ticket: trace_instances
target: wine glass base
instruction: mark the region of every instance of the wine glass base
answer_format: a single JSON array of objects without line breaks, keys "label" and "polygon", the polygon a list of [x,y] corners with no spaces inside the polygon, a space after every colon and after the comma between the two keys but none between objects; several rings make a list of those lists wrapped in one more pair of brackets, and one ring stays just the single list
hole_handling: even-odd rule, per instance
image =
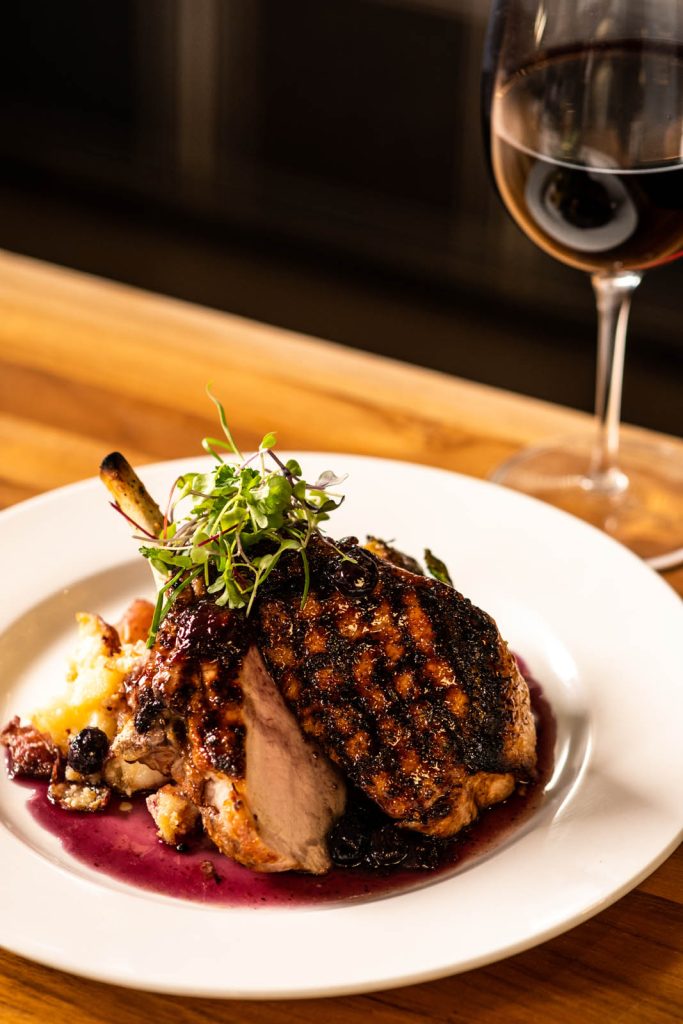
[{"label": "wine glass base", "polygon": [[591,474],[592,447],[589,440],[582,438],[572,438],[522,451],[497,468],[490,477],[493,481],[534,496],[579,517],[597,527],[629,548],[658,570],[668,569],[683,563],[683,455],[680,448],[664,443],[623,442],[619,453],[619,468],[600,475]]}]

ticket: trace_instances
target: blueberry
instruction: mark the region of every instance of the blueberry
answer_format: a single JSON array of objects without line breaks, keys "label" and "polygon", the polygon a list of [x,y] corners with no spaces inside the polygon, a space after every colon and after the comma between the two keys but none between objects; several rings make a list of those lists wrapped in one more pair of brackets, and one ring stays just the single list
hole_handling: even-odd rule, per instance
[{"label": "blueberry", "polygon": [[372,867],[388,867],[400,864],[405,860],[409,852],[409,839],[400,834],[399,830],[389,825],[380,828],[372,833],[368,851],[368,861]]},{"label": "blueberry", "polygon": [[333,828],[329,834],[328,840],[330,855],[336,865],[344,867],[355,867],[363,863],[367,844],[367,837],[357,822],[347,819],[341,819]]},{"label": "blueberry", "polygon": [[70,768],[82,775],[89,775],[101,770],[104,759],[108,751],[109,743],[107,736],[100,728],[85,728],[70,740],[67,757],[67,762]]},{"label": "blueberry", "polygon": [[415,842],[406,861],[406,867],[417,870],[432,870],[438,866],[441,854],[444,847],[444,843],[437,840],[422,839]]},{"label": "blueberry", "polygon": [[350,595],[367,593],[373,589],[377,581],[378,575],[377,565],[369,554],[358,549],[347,559],[335,559],[330,568],[332,581],[338,589]]}]

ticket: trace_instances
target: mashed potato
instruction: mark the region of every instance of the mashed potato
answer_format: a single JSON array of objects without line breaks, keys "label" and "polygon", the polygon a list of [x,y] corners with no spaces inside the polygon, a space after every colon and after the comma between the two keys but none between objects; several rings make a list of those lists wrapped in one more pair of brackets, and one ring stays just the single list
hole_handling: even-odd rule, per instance
[{"label": "mashed potato", "polygon": [[65,682],[48,706],[33,713],[31,719],[36,728],[49,735],[62,750],[66,751],[70,736],[87,727],[99,727],[112,740],[116,731],[118,713],[121,707],[124,679],[145,651],[145,643],[141,640],[121,643],[117,631],[97,615],[80,613],[76,616],[78,624],[78,641],[70,660]]}]

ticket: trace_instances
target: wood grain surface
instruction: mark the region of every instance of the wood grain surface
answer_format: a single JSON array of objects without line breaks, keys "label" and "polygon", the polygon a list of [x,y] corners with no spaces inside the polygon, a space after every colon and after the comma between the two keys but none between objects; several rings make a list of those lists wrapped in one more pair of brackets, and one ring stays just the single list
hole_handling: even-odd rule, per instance
[{"label": "wood grain surface", "polygon": [[[209,380],[228,405],[231,424],[244,447],[257,443],[265,431],[277,426],[281,447],[350,451],[410,460],[483,476],[520,445],[556,434],[591,430],[590,420],[582,414],[142,292],[0,252],[0,506],[6,506],[46,490],[94,474],[103,454],[118,448],[137,464],[198,453],[198,439],[214,428],[213,412],[203,393]],[[337,1024],[415,1024],[422,1021],[467,1022],[552,1022],[673,1024],[683,1019],[683,853],[682,848],[633,892],[579,927],[528,952],[489,967],[436,982],[364,996],[284,1002],[235,1002],[179,998],[136,992],[83,980],[29,962],[8,952],[0,954],[0,1023],[36,1024],[51,1020],[72,1024],[214,1024],[303,1024],[317,1020]],[[683,594],[683,569],[667,574],[671,585]]]}]

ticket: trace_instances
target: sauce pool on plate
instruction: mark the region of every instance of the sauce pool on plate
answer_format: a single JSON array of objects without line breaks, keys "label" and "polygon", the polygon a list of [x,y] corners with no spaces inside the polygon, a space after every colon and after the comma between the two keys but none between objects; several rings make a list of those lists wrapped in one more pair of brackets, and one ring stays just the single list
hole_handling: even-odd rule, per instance
[{"label": "sauce pool on plate", "polygon": [[485,811],[474,825],[443,846],[437,867],[413,871],[400,866],[389,868],[334,868],[324,876],[290,873],[261,875],[224,858],[206,838],[181,853],[156,838],[155,826],[142,798],[113,800],[104,812],[93,814],[66,811],[47,801],[47,785],[33,781],[21,783],[34,790],[27,804],[31,814],[42,827],[59,838],[65,851],[78,861],[117,880],[162,895],[209,904],[246,907],[305,906],[361,901],[405,892],[456,872],[462,865],[495,849],[538,808],[552,771],[556,729],[554,715],[540,688],[519,660],[529,687],[537,726],[538,778],[501,804]]}]

